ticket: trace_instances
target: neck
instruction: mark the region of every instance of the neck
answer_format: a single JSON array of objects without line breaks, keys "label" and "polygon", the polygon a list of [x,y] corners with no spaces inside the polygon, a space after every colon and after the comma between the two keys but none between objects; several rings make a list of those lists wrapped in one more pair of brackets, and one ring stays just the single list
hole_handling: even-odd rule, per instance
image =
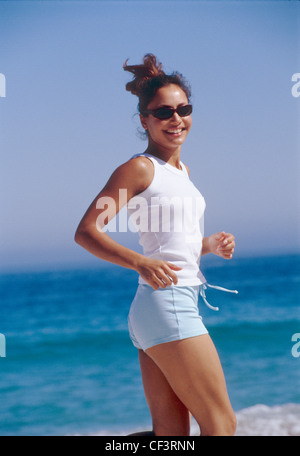
[{"label": "neck", "polygon": [[161,159],[166,162],[175,167],[181,170],[180,161],[181,146],[173,150],[160,148],[156,147],[156,145],[149,142],[147,149],[146,148],[145,153],[147,153]]}]

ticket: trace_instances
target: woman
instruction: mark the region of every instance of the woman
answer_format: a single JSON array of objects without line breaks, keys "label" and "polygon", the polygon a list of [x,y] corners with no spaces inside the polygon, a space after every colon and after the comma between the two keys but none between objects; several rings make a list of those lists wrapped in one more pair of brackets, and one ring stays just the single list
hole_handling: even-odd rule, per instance
[{"label": "woman", "polygon": [[[148,137],[148,146],[145,152],[134,156],[115,170],[102,190],[92,203],[80,223],[76,232],[75,241],[97,257],[134,270],[139,273],[139,286],[130,310],[128,321],[131,340],[138,350],[145,395],[152,417],[154,435],[173,436],[190,435],[190,413],[194,416],[201,430],[201,435],[233,435],[236,427],[235,416],[228,397],[224,376],[216,350],[198,312],[197,304],[199,291],[206,303],[204,291],[207,284],[199,268],[201,254],[213,253],[227,259],[231,259],[235,246],[234,235],[223,232],[203,237],[202,222],[205,205],[203,197],[190,180],[188,167],[180,161],[181,148],[191,128],[192,123],[189,86],[179,72],[167,76],[153,54],[146,54],[142,64],[130,66],[125,61],[124,70],[134,74],[134,79],[126,85],[126,89],[139,97],[140,121]],[[104,227],[125,204],[139,233],[144,255],[116,243],[105,231]]]}]

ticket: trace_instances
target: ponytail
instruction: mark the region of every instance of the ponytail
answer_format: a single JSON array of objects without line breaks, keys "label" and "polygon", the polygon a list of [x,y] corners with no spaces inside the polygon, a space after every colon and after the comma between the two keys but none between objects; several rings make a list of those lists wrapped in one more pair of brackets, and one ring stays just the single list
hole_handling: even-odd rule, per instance
[{"label": "ponytail", "polygon": [[129,72],[134,75],[134,79],[126,84],[126,90],[139,97],[141,93],[146,82],[152,79],[166,74],[162,70],[162,64],[157,61],[156,57],[152,54],[146,54],[143,59],[143,64],[137,65],[127,65],[128,59],[126,61],[123,66],[124,70]]},{"label": "ponytail", "polygon": [[146,116],[145,112],[149,104],[159,88],[172,84],[178,85],[185,93],[190,102],[191,92],[190,87],[182,75],[178,72],[174,72],[170,75],[167,75],[162,69],[162,65],[153,54],[146,54],[143,59],[143,64],[137,65],[127,65],[128,59],[124,62],[123,69],[133,74],[134,75],[134,79],[126,84],[126,90],[137,96],[139,99],[138,110],[142,115]]}]

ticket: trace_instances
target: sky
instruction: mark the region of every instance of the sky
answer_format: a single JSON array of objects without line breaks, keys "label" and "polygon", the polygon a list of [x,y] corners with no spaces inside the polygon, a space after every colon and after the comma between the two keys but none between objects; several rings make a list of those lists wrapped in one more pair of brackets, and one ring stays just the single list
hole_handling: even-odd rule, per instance
[{"label": "sky", "polygon": [[[224,230],[236,236],[236,256],[300,253],[300,189],[299,185],[300,113],[300,98],[292,95],[293,75],[300,72],[300,1],[63,1],[0,1],[0,73],[6,78],[5,96],[0,96],[0,270],[9,270],[63,266],[98,265],[103,263],[74,243],[74,234],[80,220],[89,205],[102,188],[115,168],[135,154],[146,150],[147,143],[138,136],[137,98],[124,90],[130,75],[121,68],[127,57],[130,64],[141,63],[144,53],[154,53],[162,63],[166,72],[179,71],[187,78],[192,87],[193,127],[182,149],[181,158],[191,169],[191,179],[206,199],[205,235]],[[114,239],[140,252],[136,233],[111,233]]]}]

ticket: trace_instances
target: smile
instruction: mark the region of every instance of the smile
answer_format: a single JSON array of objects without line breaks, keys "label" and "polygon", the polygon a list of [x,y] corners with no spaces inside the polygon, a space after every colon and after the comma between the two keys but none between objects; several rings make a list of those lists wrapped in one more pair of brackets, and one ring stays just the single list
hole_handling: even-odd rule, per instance
[{"label": "smile", "polygon": [[185,128],[178,128],[176,129],[170,129],[166,130],[166,133],[174,135],[178,135],[181,134],[184,129]]}]

